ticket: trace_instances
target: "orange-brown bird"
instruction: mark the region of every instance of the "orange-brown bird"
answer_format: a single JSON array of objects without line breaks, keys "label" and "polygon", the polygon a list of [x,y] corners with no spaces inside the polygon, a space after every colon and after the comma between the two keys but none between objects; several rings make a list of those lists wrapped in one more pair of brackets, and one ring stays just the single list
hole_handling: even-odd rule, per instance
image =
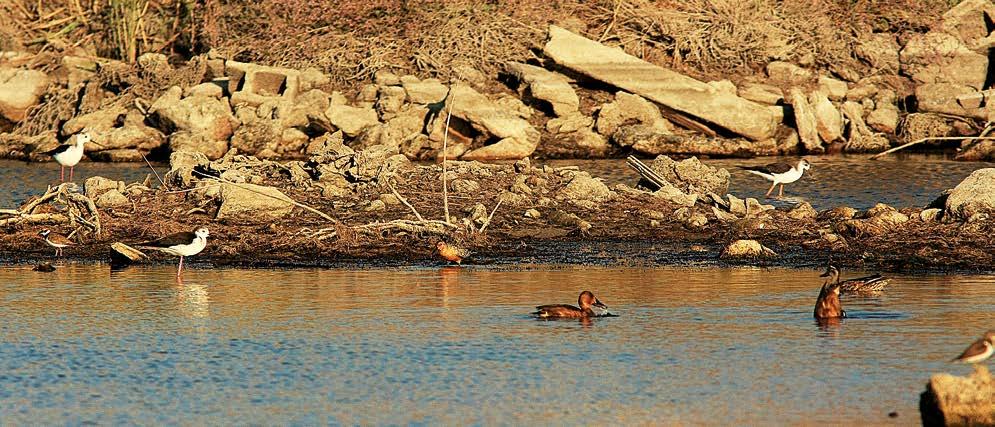
[{"label": "orange-brown bird", "polygon": [[472,255],[470,251],[462,247],[444,242],[445,241],[440,241],[435,245],[441,257],[448,261],[457,263],[460,266],[462,261]]},{"label": "orange-brown bird", "polygon": [[984,361],[991,357],[995,354],[995,330],[989,330],[982,338],[974,342],[959,356],[953,360],[954,362],[969,363],[979,363]]},{"label": "orange-brown bird", "polygon": [[[822,319],[841,318],[846,316],[845,312],[842,308],[839,296],[841,285],[839,282],[826,282],[822,287],[816,302],[813,316],[817,319]],[[828,272],[822,275],[827,276]]]}]

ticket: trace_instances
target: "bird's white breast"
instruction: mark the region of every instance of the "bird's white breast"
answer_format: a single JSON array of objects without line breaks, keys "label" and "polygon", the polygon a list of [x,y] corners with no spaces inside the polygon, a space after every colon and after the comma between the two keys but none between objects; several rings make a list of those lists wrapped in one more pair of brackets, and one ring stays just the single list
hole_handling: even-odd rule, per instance
[{"label": "bird's white breast", "polygon": [[174,245],[166,248],[162,248],[163,251],[178,256],[193,256],[205,249],[206,245],[206,238],[197,237],[192,242],[188,244]]},{"label": "bird's white breast", "polygon": [[62,166],[74,166],[79,163],[83,155],[84,149],[77,145],[73,145],[63,152],[53,155],[54,159]]},{"label": "bird's white breast", "polygon": [[776,174],[775,176],[777,183],[792,183],[796,181],[801,178],[803,174],[803,170],[798,168],[793,168],[788,171],[782,174]]}]

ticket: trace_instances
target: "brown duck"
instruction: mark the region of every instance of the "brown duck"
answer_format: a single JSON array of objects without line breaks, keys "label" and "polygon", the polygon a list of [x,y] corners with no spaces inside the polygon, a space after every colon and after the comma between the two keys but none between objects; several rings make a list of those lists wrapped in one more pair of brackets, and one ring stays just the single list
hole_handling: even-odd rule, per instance
[{"label": "brown duck", "polygon": [[846,316],[845,312],[842,308],[840,300],[840,284],[837,282],[826,282],[821,289],[814,308],[814,317],[817,319],[823,319],[842,318]]},{"label": "brown duck", "polygon": [[564,304],[550,305],[542,305],[536,307],[537,311],[532,314],[540,318],[583,318],[597,317],[602,316],[595,312],[593,308],[596,307],[603,310],[607,310],[607,306],[598,300],[591,291],[583,291],[578,298],[578,303],[579,307]]},{"label": "brown duck", "polygon": [[881,291],[891,283],[891,279],[883,276],[879,274],[840,281],[840,271],[836,266],[829,265],[826,271],[820,277],[829,277],[829,283],[840,283],[840,291],[844,294],[873,294]]}]

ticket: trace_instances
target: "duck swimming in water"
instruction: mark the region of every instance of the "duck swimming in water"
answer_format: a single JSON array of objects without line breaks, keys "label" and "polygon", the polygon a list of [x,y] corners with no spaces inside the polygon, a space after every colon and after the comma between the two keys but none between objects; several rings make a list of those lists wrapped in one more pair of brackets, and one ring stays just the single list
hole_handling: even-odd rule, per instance
[{"label": "duck swimming in water", "polygon": [[872,294],[881,291],[891,283],[891,279],[878,274],[857,278],[840,281],[840,271],[836,266],[829,265],[826,271],[819,277],[829,277],[829,283],[840,283],[840,291],[844,294]]},{"label": "duck swimming in water", "polygon": [[[607,307],[595,297],[593,293],[589,291],[583,291],[578,298],[578,303],[579,307],[564,304],[550,305],[542,305],[536,307],[537,311],[532,314],[540,318],[587,318],[605,316],[611,316],[606,312]],[[601,309],[595,312],[595,308]],[[604,314],[600,313],[604,310]]]},{"label": "duck swimming in water", "polygon": [[842,308],[840,300],[840,284],[837,282],[825,282],[821,289],[815,305],[814,316],[817,319],[831,319],[842,318],[846,316],[845,312]]}]

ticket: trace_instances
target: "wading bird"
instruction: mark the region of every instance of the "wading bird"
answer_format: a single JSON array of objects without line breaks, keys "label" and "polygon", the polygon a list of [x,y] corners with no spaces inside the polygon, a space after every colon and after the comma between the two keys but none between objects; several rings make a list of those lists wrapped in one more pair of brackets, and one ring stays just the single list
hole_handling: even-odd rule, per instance
[{"label": "wading bird", "polygon": [[56,257],[61,256],[64,248],[74,245],[74,243],[64,236],[57,233],[53,233],[48,229],[44,229],[38,233],[48,245],[56,249]]},{"label": "wading bird", "polygon": [[192,232],[182,232],[169,235],[156,240],[137,244],[136,247],[143,248],[155,249],[165,253],[180,257],[177,273],[178,278],[181,275],[184,257],[192,256],[201,252],[206,247],[209,230],[205,227],[201,227]]},{"label": "wading bird", "polygon": [[457,263],[460,266],[462,261],[472,255],[470,251],[462,247],[452,244],[448,244],[443,241],[439,241],[436,245],[439,255],[444,259],[448,261]]},{"label": "wading bird", "polygon": [[995,352],[995,330],[989,330],[982,338],[975,341],[959,356],[951,361],[953,362],[968,363],[980,363],[990,358]]},{"label": "wading bird", "polygon": [[769,198],[771,193],[778,184],[780,187],[778,197],[783,197],[784,184],[792,183],[800,179],[806,170],[808,170],[811,166],[807,160],[801,159],[795,166],[787,163],[774,163],[763,166],[742,166],[740,167],[750,173],[761,176],[773,182],[765,197]]},{"label": "wading bird", "polygon": [[[578,298],[578,303],[579,307],[564,304],[550,305],[542,305],[536,307],[537,311],[532,314],[540,318],[583,318],[598,317],[607,315],[607,306],[598,300],[591,291],[583,291]],[[595,308],[601,309],[595,312]]]},{"label": "wading bird", "polygon": [[91,135],[85,130],[75,135],[75,142],[60,145],[54,149],[44,153],[53,157],[57,163],[61,164],[60,179],[61,182],[65,182],[64,170],[66,166],[70,167],[70,181],[73,180],[74,167],[79,163],[83,156],[84,152],[84,144],[91,142]]}]

